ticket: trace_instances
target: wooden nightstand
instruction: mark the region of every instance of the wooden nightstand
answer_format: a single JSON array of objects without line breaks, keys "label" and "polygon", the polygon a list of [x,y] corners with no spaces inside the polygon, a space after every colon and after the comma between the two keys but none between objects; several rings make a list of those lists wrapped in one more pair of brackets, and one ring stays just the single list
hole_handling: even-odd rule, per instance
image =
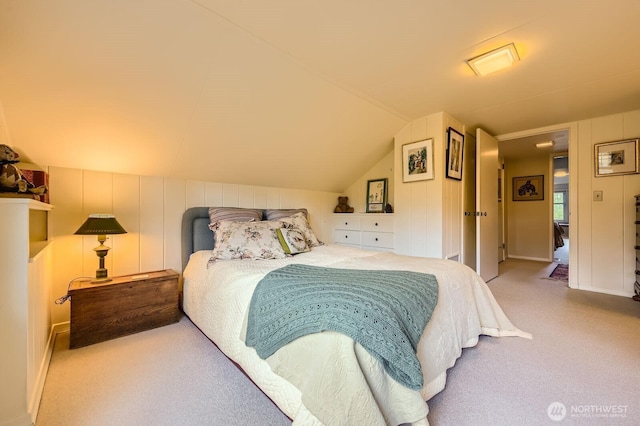
[{"label": "wooden nightstand", "polygon": [[77,348],[177,322],[179,318],[179,274],[172,270],[159,271],[115,277],[109,282],[96,284],[86,281],[77,281],[71,284],[68,292],[71,297],[70,348]]}]

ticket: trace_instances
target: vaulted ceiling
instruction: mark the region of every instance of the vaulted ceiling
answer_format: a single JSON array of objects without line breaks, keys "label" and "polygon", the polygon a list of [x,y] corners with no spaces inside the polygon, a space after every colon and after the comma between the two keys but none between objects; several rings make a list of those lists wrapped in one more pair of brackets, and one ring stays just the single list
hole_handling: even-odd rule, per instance
[{"label": "vaulted ceiling", "polygon": [[[45,165],[246,184],[341,191],[390,151],[394,135],[410,120],[444,110],[467,125],[468,130],[479,126],[496,135],[640,108],[640,37],[636,34],[640,3],[636,0],[587,1],[582,0],[410,1],[383,2],[366,0],[282,1],[235,0],[1,0],[0,5],[0,99],[12,147],[33,162]],[[470,57],[513,41],[522,59],[512,69],[477,78],[464,62]]]}]

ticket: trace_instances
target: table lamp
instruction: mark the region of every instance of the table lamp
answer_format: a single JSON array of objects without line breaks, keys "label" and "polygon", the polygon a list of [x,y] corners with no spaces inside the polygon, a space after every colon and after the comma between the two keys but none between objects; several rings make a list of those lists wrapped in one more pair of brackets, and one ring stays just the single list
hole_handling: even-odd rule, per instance
[{"label": "table lamp", "polygon": [[117,221],[114,215],[110,214],[90,214],[87,219],[75,233],[78,235],[97,235],[99,244],[94,250],[99,258],[99,269],[96,270],[96,278],[90,282],[95,283],[104,283],[112,280],[108,276],[108,272],[105,266],[104,260],[110,248],[104,245],[108,234],[123,234],[127,232]]}]

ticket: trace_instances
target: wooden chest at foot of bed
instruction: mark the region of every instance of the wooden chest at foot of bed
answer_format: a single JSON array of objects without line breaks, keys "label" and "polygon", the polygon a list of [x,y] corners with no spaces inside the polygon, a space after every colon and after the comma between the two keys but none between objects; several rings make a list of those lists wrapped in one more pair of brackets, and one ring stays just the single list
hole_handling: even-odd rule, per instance
[{"label": "wooden chest at foot of bed", "polygon": [[68,288],[71,299],[70,340],[70,348],[77,348],[177,322],[179,318],[179,274],[172,270],[159,271],[115,277],[110,281],[102,283],[92,283],[88,281],[76,281]]}]

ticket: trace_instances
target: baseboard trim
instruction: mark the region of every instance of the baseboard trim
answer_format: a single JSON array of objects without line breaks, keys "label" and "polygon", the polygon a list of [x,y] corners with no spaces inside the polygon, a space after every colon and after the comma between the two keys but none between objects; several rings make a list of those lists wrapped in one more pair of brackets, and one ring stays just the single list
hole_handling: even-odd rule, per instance
[{"label": "baseboard trim", "polygon": [[32,426],[36,423],[31,420],[31,419],[28,413],[26,414],[19,416],[21,417],[11,419],[3,423],[0,423],[0,426],[19,426],[30,425]]},{"label": "baseboard trim", "polygon": [[586,291],[594,292],[598,293],[611,295],[624,297],[629,298],[633,297],[634,293],[632,292],[619,291],[592,287],[576,285],[575,289]]},{"label": "baseboard trim", "polygon": [[70,328],[69,321],[52,325],[43,358],[41,362],[35,386],[29,402],[29,407],[28,411],[30,414],[32,424],[36,423],[37,416],[46,378],[55,343],[56,338],[59,333],[68,332]]},{"label": "baseboard trim", "polygon": [[523,256],[512,255],[508,255],[507,258],[517,259],[524,260],[538,261],[545,262],[552,262],[552,259],[544,258],[533,257]]}]

